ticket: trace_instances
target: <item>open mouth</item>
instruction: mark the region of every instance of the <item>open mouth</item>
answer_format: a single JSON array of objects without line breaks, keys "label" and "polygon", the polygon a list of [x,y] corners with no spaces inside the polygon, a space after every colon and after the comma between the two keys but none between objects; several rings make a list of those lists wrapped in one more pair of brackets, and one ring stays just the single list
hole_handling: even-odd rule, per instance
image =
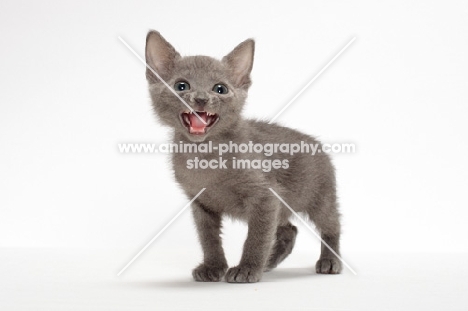
[{"label": "open mouth", "polygon": [[[180,116],[182,123],[188,130],[190,134],[199,135],[203,135],[219,120],[219,116],[215,113],[204,111],[183,111]],[[198,114],[198,118],[196,114]]]}]

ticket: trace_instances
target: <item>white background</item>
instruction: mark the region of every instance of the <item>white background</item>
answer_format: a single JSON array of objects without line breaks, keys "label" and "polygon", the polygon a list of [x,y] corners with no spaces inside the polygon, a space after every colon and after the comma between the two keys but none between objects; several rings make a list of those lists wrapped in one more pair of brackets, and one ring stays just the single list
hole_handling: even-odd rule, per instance
[{"label": "white background", "polygon": [[[117,144],[124,142],[167,142],[169,133],[157,122],[151,110],[143,66],[117,38],[122,37],[143,57],[146,32],[155,28],[184,55],[204,54],[220,58],[246,38],[256,39],[256,53],[246,117],[271,118],[352,38],[357,39],[278,120],[282,124],[319,137],[322,141],[356,143],[356,154],[335,155],[343,224],[342,254],[383,252],[391,254],[432,252],[443,254],[468,252],[467,202],[465,189],[468,178],[467,156],[468,42],[468,4],[464,1],[320,1],[275,3],[268,1],[187,1],[51,2],[3,1],[0,5],[0,229],[0,247],[126,249],[130,251],[108,268],[115,272],[156,234],[189,200],[175,183],[170,170],[169,157],[164,155],[126,155],[118,153]],[[181,246],[194,266],[199,259],[200,253],[190,213],[186,212],[150,248],[167,254]],[[226,246],[230,263],[234,264],[246,230],[244,225],[227,220],[225,232]],[[309,252],[311,266],[318,257],[319,245],[313,236],[302,226],[295,251]]]}]

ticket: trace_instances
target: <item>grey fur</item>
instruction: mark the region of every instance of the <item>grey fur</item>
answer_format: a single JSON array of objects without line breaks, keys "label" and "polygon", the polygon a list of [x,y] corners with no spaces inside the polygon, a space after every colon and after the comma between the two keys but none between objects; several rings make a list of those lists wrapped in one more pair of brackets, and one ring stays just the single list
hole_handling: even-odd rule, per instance
[{"label": "grey fur", "polygon": [[[274,268],[290,254],[294,246],[297,230],[289,221],[291,214],[267,188],[273,188],[295,211],[305,214],[316,226],[325,241],[339,254],[340,225],[337,201],[334,168],[328,155],[321,153],[314,155],[299,153],[293,156],[283,153],[277,153],[268,158],[264,154],[232,153],[227,158],[227,169],[187,169],[186,162],[196,156],[200,159],[217,159],[219,155],[206,153],[192,154],[174,153],[172,159],[175,178],[190,199],[203,188],[207,189],[192,205],[193,214],[204,256],[202,263],[192,271],[195,281],[220,281],[224,277],[228,283],[258,282],[264,272]],[[212,140],[214,145],[231,141],[238,143],[291,143],[303,141],[310,143],[319,143],[315,138],[285,127],[256,120],[243,119],[241,114],[251,82],[250,77],[254,52],[254,41],[250,39],[243,42],[220,61],[206,56],[181,57],[171,45],[156,31],[150,31],[147,36],[146,61],[171,86],[181,79],[190,83],[191,89],[179,92],[180,96],[196,111],[208,111],[218,114],[219,120],[203,135],[192,135],[182,123],[180,114],[188,109],[148,70],[146,74],[154,110],[160,121],[173,129],[173,142],[197,143]],[[225,215],[246,221],[248,225],[248,233],[240,262],[236,267],[228,268],[220,237],[222,219]],[[289,169],[275,169],[267,173],[253,169],[232,169],[232,157],[239,159],[288,159]],[[316,273],[334,274],[342,271],[341,263],[323,244],[320,258],[316,265]],[[213,85],[222,83],[229,88],[228,94],[219,94],[212,91]]]}]

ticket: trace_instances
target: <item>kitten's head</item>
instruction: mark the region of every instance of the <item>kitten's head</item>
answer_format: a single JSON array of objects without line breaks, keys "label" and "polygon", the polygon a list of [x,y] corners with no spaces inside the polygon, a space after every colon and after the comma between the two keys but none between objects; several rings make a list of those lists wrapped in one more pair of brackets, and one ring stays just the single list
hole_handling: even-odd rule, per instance
[{"label": "kitten's head", "polygon": [[[154,71],[147,68],[146,73],[153,105],[157,115],[164,124],[170,126],[192,141],[197,142],[203,141],[210,136],[214,136],[234,131],[241,117],[241,111],[246,100],[248,88],[251,84],[250,75],[253,63],[254,49],[254,41],[250,39],[243,42],[221,60],[217,60],[207,56],[194,56],[182,57],[157,31],[150,31],[147,36],[146,43],[146,62]],[[174,93],[181,97],[190,108],[185,105]],[[159,75],[167,84],[160,80],[155,73]]]}]

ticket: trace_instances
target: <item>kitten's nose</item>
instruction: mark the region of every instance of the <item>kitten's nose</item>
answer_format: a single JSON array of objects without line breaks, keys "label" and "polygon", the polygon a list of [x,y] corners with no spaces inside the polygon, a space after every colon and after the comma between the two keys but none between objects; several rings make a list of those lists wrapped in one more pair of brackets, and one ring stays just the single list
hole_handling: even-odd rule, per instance
[{"label": "kitten's nose", "polygon": [[197,106],[199,106],[199,108],[204,108],[204,107],[206,104],[208,100],[209,99],[203,98],[195,98],[194,100]]},{"label": "kitten's nose", "polygon": [[208,100],[205,98],[195,98],[195,102],[196,104],[204,106],[207,102]]}]

